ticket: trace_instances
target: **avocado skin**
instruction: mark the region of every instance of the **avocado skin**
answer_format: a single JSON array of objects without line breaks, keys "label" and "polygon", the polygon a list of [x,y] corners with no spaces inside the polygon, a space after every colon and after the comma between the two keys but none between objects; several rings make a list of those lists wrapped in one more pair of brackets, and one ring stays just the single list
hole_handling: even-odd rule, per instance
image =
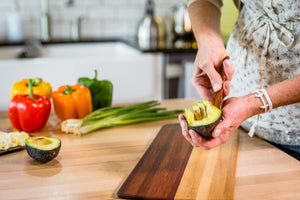
[{"label": "avocado skin", "polygon": [[197,126],[193,126],[188,124],[189,129],[193,129],[196,132],[201,136],[207,139],[212,138],[213,138],[212,133],[214,129],[220,121],[221,119],[221,114],[220,116],[216,121],[212,123],[207,125]]},{"label": "avocado skin", "polygon": [[40,162],[45,163],[50,161],[55,158],[58,154],[60,150],[61,146],[61,141],[59,145],[59,146],[52,150],[42,150],[34,148],[26,144],[25,143],[26,149],[27,151],[30,156],[31,157],[36,160]]}]

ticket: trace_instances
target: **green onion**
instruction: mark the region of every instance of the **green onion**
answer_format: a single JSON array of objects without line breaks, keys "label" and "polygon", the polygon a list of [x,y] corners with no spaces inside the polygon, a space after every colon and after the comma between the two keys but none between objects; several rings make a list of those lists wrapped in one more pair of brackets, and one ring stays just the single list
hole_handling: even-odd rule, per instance
[{"label": "green onion", "polygon": [[61,123],[61,130],[66,133],[72,133],[81,136],[99,129],[112,127],[130,124],[142,122],[160,120],[176,118],[178,114],[183,112],[183,110],[173,110],[169,111],[165,109],[167,108],[157,107],[160,104],[156,101],[149,101],[121,107],[106,107],[98,109],[94,111],[85,117],[81,119],[70,119],[66,120]]}]

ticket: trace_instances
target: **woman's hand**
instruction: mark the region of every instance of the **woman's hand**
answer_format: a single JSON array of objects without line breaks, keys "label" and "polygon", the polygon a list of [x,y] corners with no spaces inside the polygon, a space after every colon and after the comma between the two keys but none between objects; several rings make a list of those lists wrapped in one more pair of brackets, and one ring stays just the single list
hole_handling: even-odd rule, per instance
[{"label": "woman's hand", "polygon": [[[190,82],[192,86],[197,92],[201,97],[202,99],[206,99],[212,103],[215,98],[216,92],[220,90],[223,86],[224,90],[224,96],[228,95],[230,91],[230,84],[234,71],[234,67],[229,59],[225,59],[227,55],[223,42],[219,38],[206,36],[202,38],[201,43],[198,50],[194,64],[194,68]],[[223,64],[224,71],[226,76],[226,79],[224,83],[219,73],[219,67]]]},{"label": "woman's hand", "polygon": [[216,92],[220,90],[222,87],[225,89],[224,94],[225,96],[229,94],[230,83],[232,76],[234,72],[234,68],[231,62],[227,59],[223,64],[226,77],[226,81],[222,84],[222,79],[219,73],[219,69],[223,61],[227,56],[226,50],[221,36],[220,25],[220,21],[221,13],[219,9],[213,4],[209,2],[205,1],[195,1],[189,5],[189,15],[194,35],[197,42],[198,47],[198,51],[195,59],[193,71],[192,76],[190,81],[192,86],[203,99],[206,99],[212,103],[215,98]]},{"label": "woman's hand", "polygon": [[218,125],[215,128],[213,132],[213,138],[209,139],[206,139],[197,134],[194,130],[189,130],[187,123],[183,114],[179,115],[179,120],[182,130],[183,135],[189,143],[196,147],[201,147],[205,149],[210,149],[222,144],[226,142],[229,138],[240,125],[243,121],[252,116],[258,113],[256,109],[259,104],[255,98],[254,95],[248,95],[243,97],[233,97],[228,99],[224,101],[222,111],[222,119]]}]

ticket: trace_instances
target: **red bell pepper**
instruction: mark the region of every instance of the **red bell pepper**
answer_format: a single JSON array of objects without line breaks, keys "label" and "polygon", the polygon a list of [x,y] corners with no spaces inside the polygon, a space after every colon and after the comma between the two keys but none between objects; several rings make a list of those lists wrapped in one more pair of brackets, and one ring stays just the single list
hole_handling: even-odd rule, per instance
[{"label": "red bell pepper", "polygon": [[31,79],[28,79],[29,94],[16,95],[12,99],[9,104],[8,112],[10,121],[14,128],[22,131],[29,132],[33,132],[38,130],[44,127],[48,120],[50,114],[51,108],[51,102],[49,98],[45,96],[42,96],[34,94],[33,95]]}]

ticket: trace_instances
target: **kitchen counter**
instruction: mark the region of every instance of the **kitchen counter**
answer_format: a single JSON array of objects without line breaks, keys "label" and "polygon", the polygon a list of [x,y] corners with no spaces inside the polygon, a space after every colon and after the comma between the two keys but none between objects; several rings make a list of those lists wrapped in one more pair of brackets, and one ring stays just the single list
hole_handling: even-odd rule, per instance
[{"label": "kitchen counter", "polygon": [[[45,164],[38,163],[28,156],[25,150],[7,154],[0,157],[0,199],[116,199],[116,192],[142,156],[164,124],[177,123],[177,119],[157,121],[130,125],[100,130],[81,137],[62,133],[59,129],[59,121],[53,113],[48,123],[42,130],[33,135],[51,135],[61,138],[62,146],[59,155],[53,160]],[[239,134],[239,145],[236,174],[235,193],[235,199],[300,199],[300,162],[266,142],[256,137],[250,138],[243,130],[237,130],[235,134]],[[176,99],[162,101],[160,105],[172,109],[183,109],[194,104],[195,100]],[[13,131],[5,110],[0,115],[0,131]]]}]

